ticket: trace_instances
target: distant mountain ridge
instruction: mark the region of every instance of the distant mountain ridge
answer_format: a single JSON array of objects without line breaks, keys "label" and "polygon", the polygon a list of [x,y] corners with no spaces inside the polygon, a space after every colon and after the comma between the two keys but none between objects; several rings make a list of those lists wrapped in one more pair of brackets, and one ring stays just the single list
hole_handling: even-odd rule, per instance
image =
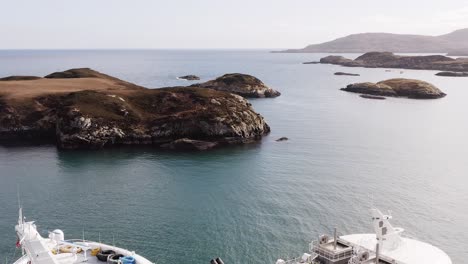
[{"label": "distant mountain ridge", "polygon": [[409,53],[449,53],[455,55],[468,53],[468,28],[464,28],[444,35],[436,36],[415,35],[384,33],[366,33],[354,34],[319,44],[310,45],[302,49],[292,49],[280,51],[286,53],[364,53],[374,51],[382,52]]}]

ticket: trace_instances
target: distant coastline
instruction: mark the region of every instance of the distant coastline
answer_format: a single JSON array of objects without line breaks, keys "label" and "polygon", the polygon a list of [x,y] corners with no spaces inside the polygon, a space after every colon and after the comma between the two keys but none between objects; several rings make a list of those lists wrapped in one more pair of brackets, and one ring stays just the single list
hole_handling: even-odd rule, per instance
[{"label": "distant coastline", "polygon": [[450,54],[450,56],[463,56],[461,54],[468,54],[468,28],[464,28],[444,35],[436,36],[415,35],[383,33],[367,33],[353,34],[330,41],[318,44],[313,44],[301,49],[290,49],[275,51],[272,53],[363,53],[375,51],[379,52],[412,53],[437,53]]}]

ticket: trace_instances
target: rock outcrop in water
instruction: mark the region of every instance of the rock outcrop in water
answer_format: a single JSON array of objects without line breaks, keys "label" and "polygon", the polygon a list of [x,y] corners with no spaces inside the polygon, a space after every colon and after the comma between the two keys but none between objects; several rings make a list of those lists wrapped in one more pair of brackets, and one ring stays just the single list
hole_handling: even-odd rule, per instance
[{"label": "rock outcrop in water", "polygon": [[265,98],[276,97],[281,95],[281,93],[268,87],[261,81],[257,78],[253,76],[245,74],[235,73],[230,74],[226,74],[214,80],[209,81],[204,83],[191,85],[194,87],[198,87],[214,89],[219,91],[223,91],[233,93],[248,98]]},{"label": "rock outcrop in water", "polygon": [[386,98],[387,97],[379,96],[365,94],[361,94],[360,97],[367,99],[381,100],[385,100]]},{"label": "rock outcrop in water", "polygon": [[218,144],[217,142],[204,141],[200,140],[194,140],[186,138],[183,138],[161,145],[162,148],[175,150],[173,149],[182,150],[206,150],[211,149],[219,145]]},{"label": "rock outcrop in water", "polygon": [[451,77],[468,77],[468,72],[440,72],[438,73],[434,74],[438,76]]},{"label": "rock outcrop in water", "polygon": [[195,75],[187,75],[178,77],[180,79],[188,80],[191,81],[200,80],[200,77],[199,77]]},{"label": "rock outcrop in water", "polygon": [[334,75],[341,76],[360,76],[360,74],[349,73],[343,72],[338,72],[334,73]]},{"label": "rock outcrop in water", "polygon": [[56,142],[58,147],[65,149],[76,149],[80,148],[97,149],[110,146],[125,145],[151,145],[172,148],[193,148],[202,150],[225,144],[248,143],[259,139],[271,130],[261,115],[255,112],[248,101],[237,95],[211,89],[192,87],[179,87],[155,89],[149,89],[88,69],[73,69],[68,71],[52,74],[40,79],[25,81],[0,81],[0,141],[9,141],[13,139],[30,140],[47,138]]},{"label": "rock outcrop in water", "polygon": [[349,85],[341,90],[345,91],[359,93],[378,96],[403,97],[411,98],[416,99],[435,99],[440,98],[447,95],[433,85],[429,83],[423,81],[410,79],[405,79],[399,78],[397,79],[392,79],[383,81],[376,83],[367,82],[363,83],[357,83]]},{"label": "rock outcrop in water", "polygon": [[342,56],[328,56],[321,59],[320,62],[324,64],[331,64],[340,65],[348,67],[386,68],[418,69],[421,70],[437,70],[458,72],[468,71],[468,59],[455,59],[440,55],[418,56],[401,56],[388,52],[369,52],[360,56],[354,60],[348,59]]}]

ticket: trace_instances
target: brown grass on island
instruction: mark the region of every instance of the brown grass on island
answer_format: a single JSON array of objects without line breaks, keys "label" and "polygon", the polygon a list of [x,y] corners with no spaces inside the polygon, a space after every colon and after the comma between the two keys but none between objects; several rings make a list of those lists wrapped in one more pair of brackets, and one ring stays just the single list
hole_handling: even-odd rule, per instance
[{"label": "brown grass on island", "polygon": [[247,143],[258,140],[271,130],[261,115],[255,112],[248,101],[240,96],[228,92],[199,87],[176,87],[149,89],[85,68],[53,73],[42,78],[33,78],[29,80],[17,76],[0,80],[0,141],[42,139],[47,138],[56,142],[59,147],[68,149],[85,148],[98,148],[115,145],[148,145],[176,147],[184,147],[188,145],[201,150],[224,144]]}]

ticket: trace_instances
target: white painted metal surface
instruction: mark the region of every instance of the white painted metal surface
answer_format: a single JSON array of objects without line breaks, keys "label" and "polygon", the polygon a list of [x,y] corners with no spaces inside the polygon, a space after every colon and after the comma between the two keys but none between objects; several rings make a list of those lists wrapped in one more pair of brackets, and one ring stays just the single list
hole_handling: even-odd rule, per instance
[{"label": "white painted metal surface", "polygon": [[[377,244],[379,249],[379,258],[390,263],[401,264],[452,264],[450,257],[444,252],[438,248],[430,244],[413,239],[407,238],[402,236],[404,229],[393,227],[389,221],[392,217],[389,215],[385,215],[377,209],[371,209],[373,229],[374,227],[375,234],[355,234],[337,237],[337,240],[328,241],[328,235],[326,241],[311,242],[310,252],[318,253],[319,258],[323,258],[333,262],[343,261],[344,257],[349,260],[349,255],[342,252],[350,253],[351,248],[355,252],[367,254],[365,260],[357,262],[362,264],[367,263],[375,263]],[[290,262],[279,259],[276,264],[289,263]],[[336,247],[335,241],[338,241],[342,246]],[[352,260],[354,261],[360,257],[359,257]],[[296,263],[293,259],[292,263]]]},{"label": "white painted metal surface", "polygon": [[[18,223],[15,228],[18,238],[18,243],[22,249],[23,256],[14,262],[14,264],[72,264],[85,262],[89,264],[101,264],[106,262],[100,262],[96,257],[91,255],[92,249],[108,250],[112,250],[119,254],[134,257],[136,264],[155,264],[132,251],[97,242],[81,240],[64,240],[64,233],[60,230],[55,230],[49,234],[49,238],[42,237],[39,233],[34,222],[25,222],[22,215],[22,211],[20,207]],[[61,253],[60,248],[66,247],[71,252]]]},{"label": "white painted metal surface", "polygon": [[[438,248],[427,243],[412,239],[401,237],[399,244],[397,247],[391,249],[385,248],[381,250],[381,255],[384,257],[394,259],[396,263],[407,264],[452,264],[451,260],[448,255]],[[376,234],[351,234],[353,235],[340,236],[341,239],[366,249],[373,252],[377,243]]]}]

